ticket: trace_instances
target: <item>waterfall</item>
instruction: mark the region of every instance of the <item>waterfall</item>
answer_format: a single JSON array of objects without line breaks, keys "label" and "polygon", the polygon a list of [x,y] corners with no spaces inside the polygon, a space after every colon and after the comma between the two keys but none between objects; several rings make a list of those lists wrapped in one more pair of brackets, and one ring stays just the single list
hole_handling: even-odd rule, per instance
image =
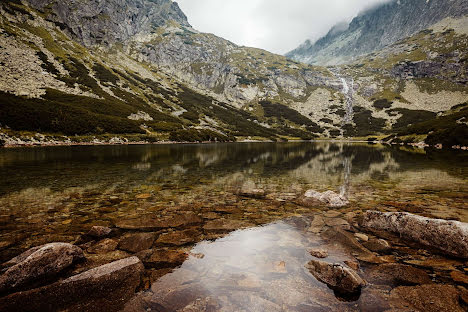
[{"label": "waterfall", "polygon": [[353,78],[349,78],[351,86],[349,86],[347,81],[345,78],[341,77],[340,79],[342,83],[343,87],[342,92],[345,97],[346,103],[345,110],[345,114],[343,122],[344,125],[352,123],[353,115],[353,104],[354,86],[354,82]]}]

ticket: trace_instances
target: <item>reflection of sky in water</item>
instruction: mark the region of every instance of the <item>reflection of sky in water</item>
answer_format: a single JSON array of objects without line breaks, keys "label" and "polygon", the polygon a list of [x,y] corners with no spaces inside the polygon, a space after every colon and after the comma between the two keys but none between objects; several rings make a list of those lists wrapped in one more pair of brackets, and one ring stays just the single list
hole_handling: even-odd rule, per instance
[{"label": "reflection of sky in water", "polygon": [[[270,310],[277,311],[308,307],[310,312],[319,307],[340,307],[351,306],[356,303],[349,303],[335,297],[334,293],[325,285],[317,281],[304,266],[313,258],[307,251],[311,248],[324,245],[324,241],[318,236],[308,232],[306,228],[301,228],[287,222],[279,222],[251,229],[236,231],[225,237],[212,242],[203,241],[195,246],[191,251],[192,256],[170,274],[164,276],[152,285],[151,290],[141,297],[147,297],[148,310],[156,306],[163,307],[162,311],[174,311],[189,305],[192,301],[209,299],[216,308],[222,311],[265,311]],[[325,260],[334,263],[350,259],[343,251],[332,245],[325,246],[331,255]]]}]

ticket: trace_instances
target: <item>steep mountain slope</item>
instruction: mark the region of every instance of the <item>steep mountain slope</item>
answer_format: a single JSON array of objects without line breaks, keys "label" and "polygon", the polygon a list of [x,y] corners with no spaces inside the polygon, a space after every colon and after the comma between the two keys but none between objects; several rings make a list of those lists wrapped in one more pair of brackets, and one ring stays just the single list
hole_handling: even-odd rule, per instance
[{"label": "steep mountain slope", "polygon": [[38,132],[73,140],[89,140],[96,136],[100,140],[114,140],[115,134],[134,140],[157,141],[166,140],[189,141],[256,138],[279,139],[348,136],[388,135],[406,124],[433,119],[439,113],[466,101],[468,92],[466,84],[467,51],[466,18],[445,20],[433,27],[346,66],[324,67],[307,65],[258,49],[239,46],[211,34],[200,33],[191,27],[177,5],[169,0],[108,0],[104,1],[82,0],[68,3],[51,0],[32,0],[23,2],[16,0],[0,3],[0,80],[0,123],[6,140],[21,136],[36,141],[43,137]]},{"label": "steep mountain slope", "polygon": [[376,51],[427,28],[447,17],[460,17],[468,14],[468,2],[464,0],[393,0],[389,2],[364,12],[352,20],[348,27],[340,24],[331,29],[328,34],[314,43],[309,40],[296,49],[288,53],[286,56],[297,61],[313,64],[332,65],[346,63],[355,58],[368,53]]}]

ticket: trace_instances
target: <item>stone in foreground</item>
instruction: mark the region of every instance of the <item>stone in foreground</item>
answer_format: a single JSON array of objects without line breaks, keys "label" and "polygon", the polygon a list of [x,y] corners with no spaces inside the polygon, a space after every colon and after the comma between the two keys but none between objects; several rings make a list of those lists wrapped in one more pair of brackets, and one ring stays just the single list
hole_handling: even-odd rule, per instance
[{"label": "stone in foreground", "polygon": [[110,263],[71,277],[63,281],[52,284],[47,286],[22,292],[15,293],[0,299],[0,311],[60,311],[64,310],[71,311],[118,311],[122,309],[124,304],[134,295],[135,289],[139,286],[141,275],[144,269],[143,265],[137,257],[131,257],[125,259]]},{"label": "stone in foreground", "polygon": [[355,294],[360,292],[361,287],[365,286],[365,282],[355,271],[340,264],[331,264],[323,261],[313,260],[308,263],[306,267],[315,278],[320,281],[326,284],[331,288],[339,293],[344,294]]},{"label": "stone in foreground", "polygon": [[415,215],[409,213],[395,212],[384,213],[376,211],[368,211],[364,214],[361,226],[372,230],[387,231],[398,234],[403,238],[418,242],[426,246],[438,249],[456,257],[468,259],[468,224],[456,221],[450,221],[428,218]]},{"label": "stone in foreground", "polygon": [[33,248],[14,258],[7,263],[12,265],[0,278],[0,293],[9,292],[23,288],[40,281],[47,281],[55,277],[76,262],[84,258],[83,251],[79,247],[66,243],[51,243]]}]

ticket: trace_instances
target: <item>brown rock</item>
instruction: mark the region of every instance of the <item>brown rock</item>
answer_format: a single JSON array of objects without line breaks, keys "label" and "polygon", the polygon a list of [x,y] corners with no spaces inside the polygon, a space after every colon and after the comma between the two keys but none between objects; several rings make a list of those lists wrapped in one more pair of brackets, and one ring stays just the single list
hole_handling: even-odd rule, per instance
[{"label": "brown rock", "polygon": [[391,250],[391,246],[390,245],[387,241],[382,239],[378,239],[374,238],[375,239],[371,239],[368,241],[363,243],[363,246],[372,251],[376,252],[383,253],[387,252]]},{"label": "brown rock", "polygon": [[192,243],[197,242],[200,236],[200,232],[196,229],[189,229],[182,231],[178,231],[162,234],[159,237],[156,242],[159,244],[169,245],[180,246]]},{"label": "brown rock", "polygon": [[118,242],[112,239],[104,239],[87,249],[88,254],[89,253],[100,254],[109,252],[113,251],[117,248]]},{"label": "brown rock", "polygon": [[89,236],[96,238],[100,238],[108,236],[111,232],[112,231],[110,228],[102,226],[93,226],[87,234]]},{"label": "brown rock", "polygon": [[127,251],[132,253],[136,253],[145,250],[151,249],[152,246],[156,238],[156,233],[137,233],[135,234],[127,234],[122,237],[119,242],[118,248],[122,250]]},{"label": "brown rock", "polygon": [[455,282],[466,284],[468,285],[468,275],[465,274],[459,271],[452,271],[450,274],[450,275]]},{"label": "brown rock", "polygon": [[312,260],[306,266],[314,277],[320,281],[326,284],[333,289],[339,293],[348,294],[352,294],[360,292],[361,287],[365,285],[365,281],[354,271],[339,264],[332,264],[322,261]]},{"label": "brown rock", "polygon": [[208,231],[224,231],[222,230],[230,231],[239,229],[245,227],[245,222],[239,220],[223,219],[219,219],[215,220],[211,220],[207,222],[206,223],[203,228]]},{"label": "brown rock", "polygon": [[0,293],[7,292],[25,287],[38,281],[45,282],[56,277],[60,273],[78,261],[84,258],[83,252],[79,247],[65,243],[52,243],[40,246],[31,249],[7,262],[12,265],[4,274],[0,276]]},{"label": "brown rock", "polygon": [[180,265],[188,258],[188,254],[182,251],[177,250],[163,249],[156,249],[152,250],[147,250],[139,252],[137,255],[146,266],[151,268],[155,268],[174,267]]},{"label": "brown rock", "polygon": [[391,291],[390,298],[391,305],[395,308],[409,308],[413,310],[429,312],[439,312],[443,311],[452,312],[461,312],[466,311],[460,306],[459,302],[460,296],[458,291],[454,286],[448,285],[434,285],[410,286],[401,286],[396,288]]},{"label": "brown rock", "polygon": [[123,306],[134,294],[135,290],[140,283],[140,277],[144,269],[142,263],[135,257],[131,257],[101,266],[78,275],[73,276],[63,281],[59,282],[43,287],[13,294],[0,299],[0,311],[60,311],[64,310],[73,311],[119,311]]},{"label": "brown rock", "polygon": [[330,228],[321,235],[331,243],[341,245],[345,249],[351,252],[351,253],[359,255],[361,257],[374,257],[375,255],[358,242],[354,235],[340,228]]},{"label": "brown rock", "polygon": [[373,283],[379,284],[404,285],[410,285],[431,284],[432,281],[428,274],[423,270],[407,265],[396,263],[389,263],[376,266],[368,271],[369,277],[369,281]]},{"label": "brown rock", "polygon": [[464,258],[468,258],[468,224],[456,221],[449,221],[438,219],[433,219],[419,216],[408,213],[394,212],[388,213],[384,213],[376,211],[367,211],[364,215],[361,224],[364,227],[373,230],[381,230],[399,234],[403,238],[415,241],[429,247],[438,249],[456,257]]},{"label": "brown rock", "polygon": [[356,271],[358,271],[360,268],[359,262],[358,261],[348,260],[344,260],[344,262],[347,266]]},{"label": "brown rock", "polygon": [[142,217],[137,219],[124,220],[120,220],[116,222],[116,227],[123,229],[130,230],[135,230],[150,231],[167,228],[176,228],[201,223],[203,220],[198,215],[193,212],[189,212],[183,213],[177,215],[160,218],[156,216],[151,215]]},{"label": "brown rock", "polygon": [[309,253],[314,257],[322,259],[328,257],[328,251],[321,249],[312,249],[314,250],[309,250]]}]

